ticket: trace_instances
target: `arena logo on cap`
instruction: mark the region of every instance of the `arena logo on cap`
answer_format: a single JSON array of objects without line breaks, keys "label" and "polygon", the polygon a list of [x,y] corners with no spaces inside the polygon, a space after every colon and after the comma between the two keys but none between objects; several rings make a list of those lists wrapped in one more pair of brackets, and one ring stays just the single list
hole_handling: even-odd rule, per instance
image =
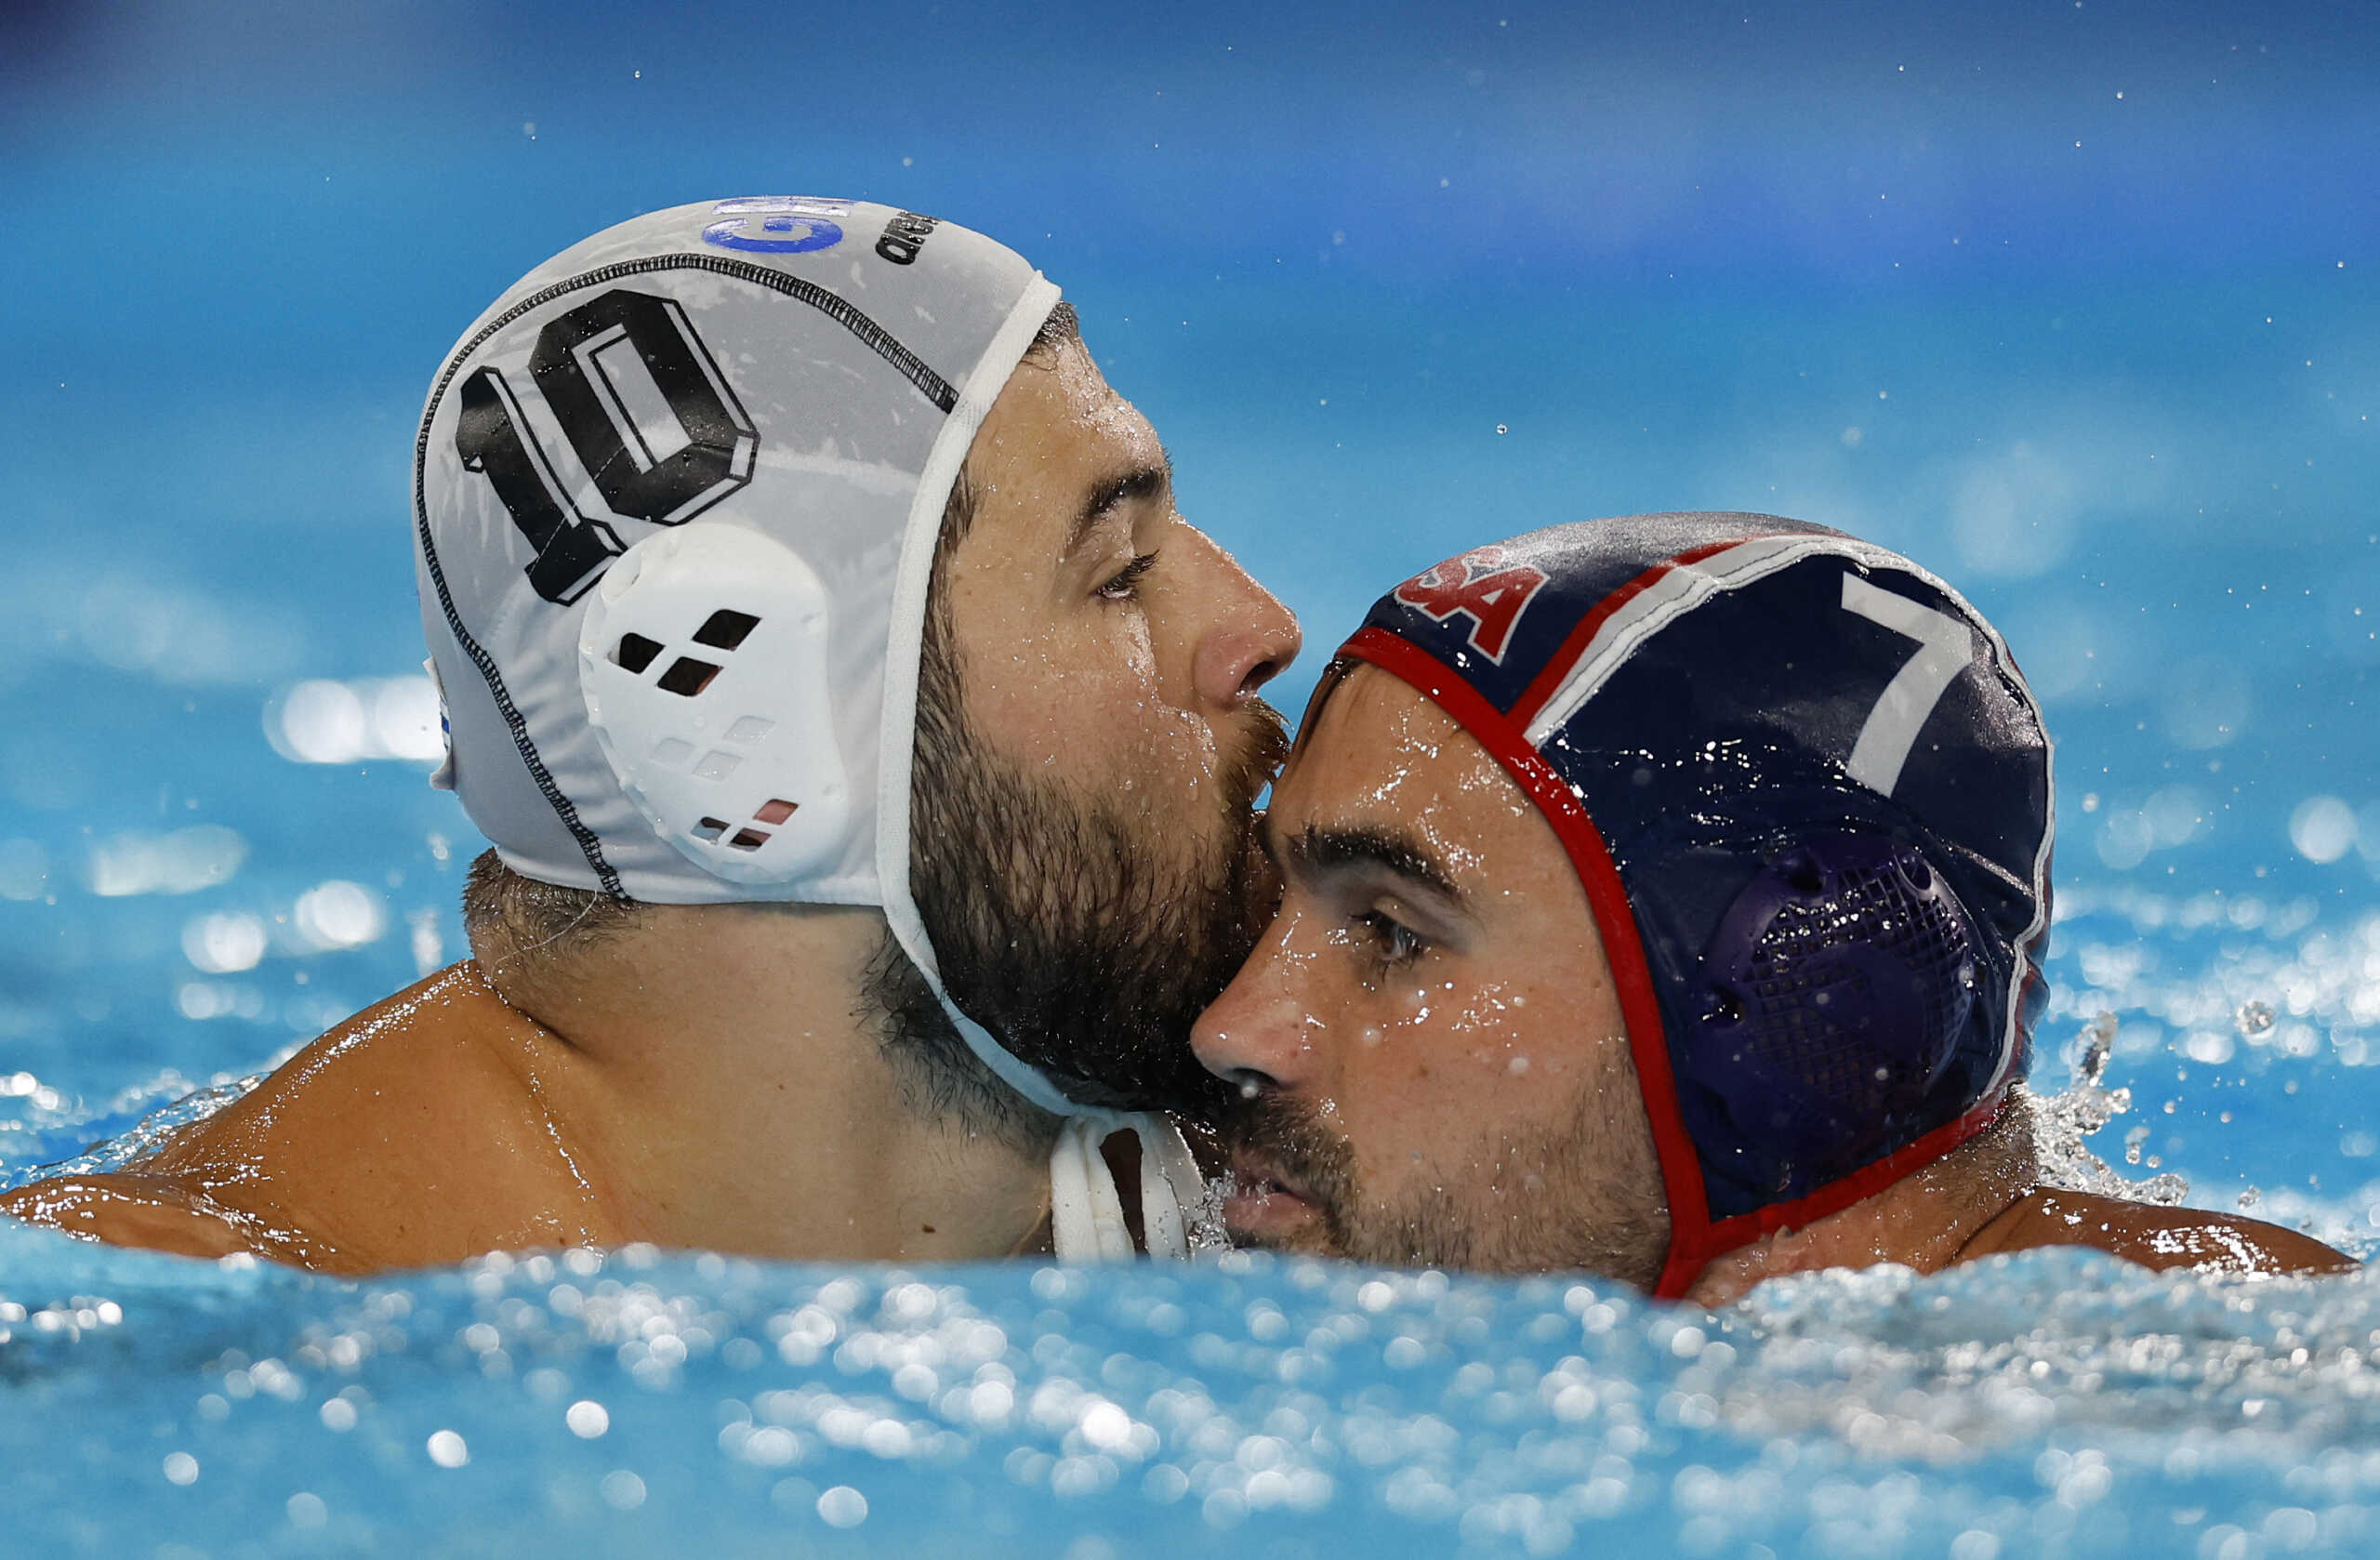
[{"label": "arena logo on cap", "polygon": [[1468,637],[1469,645],[1490,661],[1501,665],[1520,615],[1549,578],[1545,572],[1528,563],[1507,564],[1501,547],[1480,548],[1436,565],[1395,589],[1394,598],[1442,624],[1459,613],[1470,618],[1474,626]]},{"label": "arena logo on cap", "polygon": [[[840,219],[851,216],[850,202],[807,197],[747,197],[718,202],[713,214],[721,218],[702,229],[702,241],[719,247],[746,252],[779,254],[806,253],[831,247],[844,237]],[[759,232],[750,231],[754,218],[759,218]]]},{"label": "arena logo on cap", "polygon": [[890,219],[875,246],[875,254],[892,263],[905,266],[914,263],[926,240],[939,224],[939,218],[902,210]]}]

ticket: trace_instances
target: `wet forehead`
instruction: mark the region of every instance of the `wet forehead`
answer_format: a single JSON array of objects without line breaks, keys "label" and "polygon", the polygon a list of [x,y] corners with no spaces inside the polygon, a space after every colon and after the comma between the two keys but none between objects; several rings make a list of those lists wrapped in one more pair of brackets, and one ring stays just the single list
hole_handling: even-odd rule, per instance
[{"label": "wet forehead", "polygon": [[1373,667],[1358,666],[1324,703],[1276,789],[1271,818],[1276,836],[1307,828],[1382,827],[1409,831],[1464,888],[1501,889],[1514,879],[1569,870],[1552,832],[1515,784],[1480,744],[1435,704],[1402,681]]},{"label": "wet forehead", "polygon": [[986,417],[969,456],[969,471],[986,510],[1004,511],[1035,533],[1033,540],[1063,540],[1085,493],[1135,469],[1163,467],[1166,453],[1154,429],[1139,410],[1110,387],[1087,350],[1069,342],[1053,358],[1033,356],[1021,363]]}]

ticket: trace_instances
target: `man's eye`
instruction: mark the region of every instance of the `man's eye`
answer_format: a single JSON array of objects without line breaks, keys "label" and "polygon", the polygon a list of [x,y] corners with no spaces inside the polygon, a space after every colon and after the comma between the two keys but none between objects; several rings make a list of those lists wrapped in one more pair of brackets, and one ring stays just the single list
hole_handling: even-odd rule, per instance
[{"label": "man's eye", "polygon": [[1385,967],[1394,968],[1409,964],[1428,951],[1430,945],[1411,929],[1382,911],[1370,909],[1354,918],[1366,931],[1371,940],[1373,956]]},{"label": "man's eye", "polygon": [[1099,588],[1096,594],[1103,599],[1120,602],[1133,600],[1137,596],[1139,585],[1157,562],[1157,554],[1153,552],[1139,555]]}]

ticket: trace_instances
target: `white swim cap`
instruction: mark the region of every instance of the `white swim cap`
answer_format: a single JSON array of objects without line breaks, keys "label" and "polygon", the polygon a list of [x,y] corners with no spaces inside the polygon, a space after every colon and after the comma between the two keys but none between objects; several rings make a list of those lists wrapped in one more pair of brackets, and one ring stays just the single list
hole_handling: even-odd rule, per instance
[{"label": "white swim cap", "polygon": [[[1022,257],[972,231],[876,204],[763,196],[680,206],[623,222],[564,251],[515,284],[456,343],[429,392],[414,465],[416,562],[426,632],[449,727],[447,783],[507,864],[528,878],[659,904],[781,901],[881,906],[896,939],[939,993],[939,969],[909,890],[910,790],[919,654],[930,576],[945,504],[977,428],[1060,296]],[[1060,1115],[1088,1115],[959,1011],[944,1002],[981,1060],[1033,1103]]]}]

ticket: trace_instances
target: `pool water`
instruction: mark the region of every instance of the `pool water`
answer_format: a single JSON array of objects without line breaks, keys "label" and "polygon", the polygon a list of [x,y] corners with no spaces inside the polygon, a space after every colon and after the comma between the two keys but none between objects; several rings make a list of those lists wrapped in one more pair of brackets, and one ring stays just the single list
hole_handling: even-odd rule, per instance
[{"label": "pool water", "polygon": [[[0,1184],[114,1139],[193,1091],[234,1087],[352,1011],[461,954],[454,898],[477,837],[426,777],[431,740],[407,549],[404,469],[424,385],[456,333],[515,274],[626,214],[717,192],[866,194],[979,226],[1032,253],[1079,305],[1092,349],[1168,439],[1184,507],[1302,615],[1312,647],[1279,693],[1294,711],[1337,637],[1387,583],[1474,543],[1559,519],[1673,507],[1765,509],[1841,525],[1904,550],[1955,582],[2005,629],[2058,738],[2058,910],[2035,1067],[2057,1175],[2301,1226],[2361,1256],[2380,1238],[2380,206],[2367,70],[2380,20],[2327,7],[1193,7],[1137,20],[1065,1],[1026,8],[875,6],[833,19],[731,3],[662,29],[650,7],[415,3],[101,11],[36,1],[0,13],[1,404]],[[509,1259],[366,1284],[99,1249],[0,1226],[0,1440],[10,1555],[1144,1553],[2190,1556],[2380,1552],[2379,1289],[2371,1277],[2258,1283],[2152,1276],[2084,1252],[2038,1252],[1920,1280],[1893,1270],[1785,1279],[1715,1315],[1571,1279],[1514,1282],[1230,1257],[1184,1270],[824,1269],[631,1250]]]},{"label": "pool water", "polygon": [[[1897,1268],[1780,1279],[1724,1313],[1650,1303],[1620,1286],[1560,1278],[1504,1281],[1233,1254],[1178,1268],[829,1269],[644,1250],[542,1254],[359,1285],[236,1259],[217,1264],[87,1246],[45,1231],[0,1226],[0,1431],[24,1553],[887,1553],[959,1537],[978,1554],[1350,1553],[1549,1553],[1622,1543],[1686,1555],[2360,1554],[2380,1536],[2380,1280],[2249,1281],[2153,1275],[2092,1252],[2038,1251],[1921,1279]],[[2333,930],[2283,905],[2243,933],[2229,908],[2122,896],[2069,916],[2060,985],[2178,1025],[2222,1014],[2231,1053],[2214,1063],[2095,1012],[2036,1072],[2086,1074],[2043,1102],[2044,1137],[2063,1179],[2107,1188],[2134,1157],[2150,1196],[2184,1190],[2149,1162],[2222,1163],[2218,1144],[2301,1137],[2363,1078],[2335,1039],[2380,982],[2380,915]],[[2331,1167],[2251,1192],[2209,1178],[2188,1187],[2192,1201],[2253,1207],[2363,1253],[2380,1210],[2366,1141],[2311,1144],[2265,1168]],[[15,1173],[63,1145],[123,1130],[161,1081],[93,1112],[18,1077]],[[2163,954],[2179,975],[2094,985],[2082,971],[2114,949]]]}]

